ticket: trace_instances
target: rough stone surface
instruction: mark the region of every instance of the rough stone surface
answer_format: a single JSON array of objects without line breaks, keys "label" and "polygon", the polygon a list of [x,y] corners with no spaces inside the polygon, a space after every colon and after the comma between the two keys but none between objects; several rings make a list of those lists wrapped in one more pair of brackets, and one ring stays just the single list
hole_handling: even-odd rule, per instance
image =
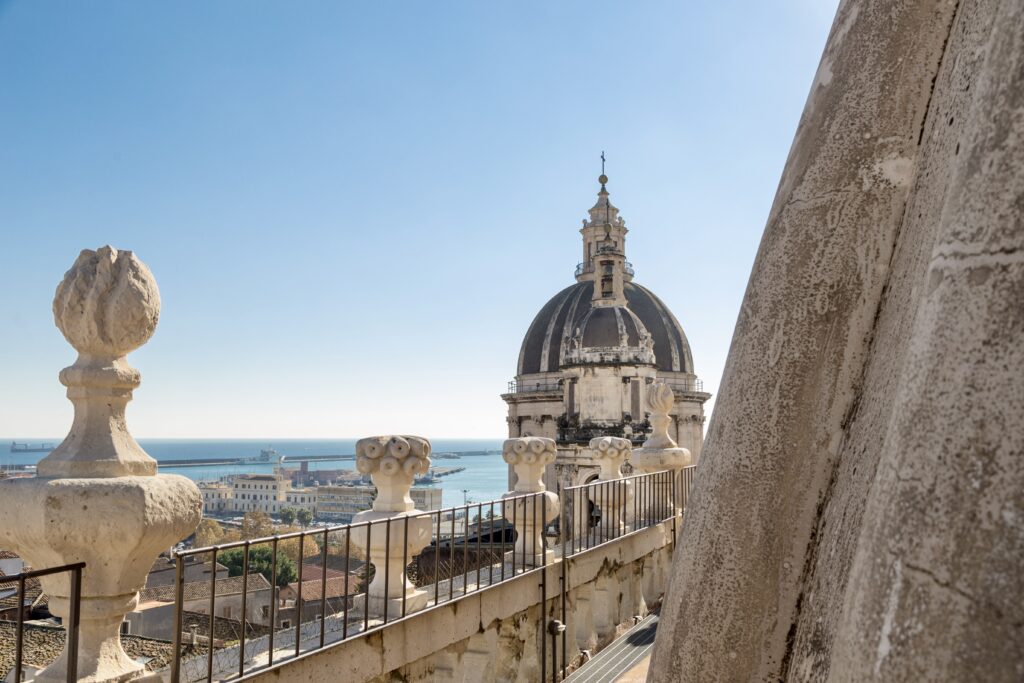
[{"label": "rough stone surface", "polygon": [[1021,341],[1024,324],[1024,5],[1014,0],[962,0],[958,2],[850,1],[841,5],[785,170],[749,284],[683,530],[650,671],[649,681],[818,680],[1020,680],[1024,675],[1024,463],[1024,355]]}]

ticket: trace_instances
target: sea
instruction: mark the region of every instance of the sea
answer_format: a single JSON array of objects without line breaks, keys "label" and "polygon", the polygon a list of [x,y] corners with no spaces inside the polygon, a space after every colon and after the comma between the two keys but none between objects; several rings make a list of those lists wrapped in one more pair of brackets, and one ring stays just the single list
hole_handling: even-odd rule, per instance
[{"label": "sea", "polygon": [[[464,467],[463,471],[440,478],[432,487],[443,489],[443,507],[451,507],[470,502],[485,502],[499,498],[508,490],[508,468],[500,454],[502,439],[431,439],[433,454],[455,454],[454,458],[432,458],[432,467]],[[272,449],[285,456],[285,467],[299,467],[298,463],[289,465],[287,456],[332,455],[354,455],[356,439],[316,440],[312,439],[246,440],[192,439],[137,439],[147,453],[158,461],[219,458],[229,459],[258,457],[261,450]],[[271,473],[274,465],[259,463],[162,468],[161,472],[181,475],[197,481],[219,479],[233,475],[249,473]],[[16,465],[35,465],[47,453],[10,453],[10,442],[27,443],[32,446],[60,444],[63,438],[45,439],[35,438],[5,438],[0,441],[0,470]],[[354,460],[309,462],[309,469],[355,469]]]}]

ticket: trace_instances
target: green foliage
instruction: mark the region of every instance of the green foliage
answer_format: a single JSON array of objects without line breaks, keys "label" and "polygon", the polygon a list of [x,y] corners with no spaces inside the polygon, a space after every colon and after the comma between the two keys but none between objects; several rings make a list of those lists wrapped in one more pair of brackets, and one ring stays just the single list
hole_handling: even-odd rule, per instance
[{"label": "green foliage", "polygon": [[[250,547],[249,558],[249,574],[258,573],[264,576],[268,582],[272,582],[273,570],[273,561],[271,548],[266,546]],[[277,587],[283,587],[290,583],[297,581],[298,575],[296,565],[286,554],[279,552],[277,559]],[[229,577],[241,576],[243,571],[244,549],[238,548],[225,551],[219,554],[218,561],[229,569]]]},{"label": "green foliage", "polygon": [[286,525],[292,525],[296,520],[296,511],[294,508],[286,507],[281,509],[279,514],[281,522]]},{"label": "green foliage", "polygon": [[313,515],[311,511],[307,509],[300,509],[296,511],[296,518],[299,523],[304,527],[308,526],[313,520]]}]

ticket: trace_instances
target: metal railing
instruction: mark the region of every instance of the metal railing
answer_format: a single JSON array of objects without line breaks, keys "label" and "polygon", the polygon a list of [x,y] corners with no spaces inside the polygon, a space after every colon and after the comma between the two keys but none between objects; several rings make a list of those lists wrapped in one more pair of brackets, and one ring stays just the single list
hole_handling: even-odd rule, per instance
[{"label": "metal railing", "polygon": [[[595,268],[591,265],[586,263],[581,262],[577,264],[574,273],[574,277],[578,277],[586,273],[594,272]],[[633,264],[627,261],[624,264],[624,272],[631,277],[635,275],[635,270]]]},{"label": "metal railing", "polygon": [[556,380],[534,381],[521,382],[517,380],[512,380],[508,382],[508,389],[506,393],[512,394],[533,393],[537,393],[555,391],[562,391],[562,380]]},{"label": "metal railing", "polygon": [[[559,540],[563,559],[594,549],[655,525],[671,522],[671,542],[673,550],[678,531],[678,517],[685,507],[694,468],[690,467],[677,474],[669,470],[608,480],[597,479],[585,484],[562,489]],[[546,682],[549,671],[552,683],[564,679],[569,667],[567,625],[569,621],[568,605],[569,563],[564,561],[560,565],[560,596],[554,610],[561,613],[561,620],[545,617],[541,651],[541,680]],[[544,642],[549,635],[551,640],[551,665],[549,670]],[[542,595],[542,612],[546,612],[545,599]]]},{"label": "metal railing", "polygon": [[697,378],[665,378],[659,377],[654,381],[666,384],[676,391],[687,392],[704,392],[703,381]]},{"label": "metal railing", "polygon": [[71,683],[77,680],[77,668],[80,620],[81,592],[81,575],[86,563],[81,562],[51,568],[36,570],[0,577],[0,586],[12,583],[17,583],[17,597],[18,607],[16,619],[15,638],[14,681],[19,682],[24,679],[23,660],[25,623],[24,622],[26,585],[28,580],[65,572],[70,572],[69,611],[68,616],[63,624],[67,639],[66,648],[67,653],[66,680]]},{"label": "metal railing", "polygon": [[[174,645],[170,681],[211,681],[248,674],[290,661],[300,655],[378,631],[389,625],[523,575],[539,571],[541,575],[541,604],[548,603],[547,566],[557,550],[564,559],[661,522],[676,518],[672,504],[678,484],[670,472],[659,472],[563,489],[558,518],[549,511],[551,496],[547,491],[448,508],[194,549],[177,555],[174,621]],[[202,654],[185,660],[182,654],[186,562],[189,558],[202,558],[213,566],[219,561],[233,567],[240,558],[242,628],[237,641],[219,649],[212,646],[218,595],[216,573],[211,571],[208,596],[202,595],[209,618],[210,647]],[[277,625],[281,602],[276,588],[291,572],[286,552],[319,557],[320,566],[314,578],[321,586],[315,595],[302,595],[309,569],[306,562],[297,562],[295,624]],[[250,601],[256,599],[247,584],[254,573],[263,573],[273,587],[267,617],[270,633],[260,638],[246,638],[245,620],[250,619]],[[344,571],[344,594],[328,600],[327,591],[328,566],[333,552],[333,571]],[[410,553],[409,541],[428,528],[430,536],[422,551]],[[270,548],[269,563],[255,561],[256,548]],[[567,568],[562,562],[563,623]],[[304,620],[304,606],[313,603],[313,618]],[[383,540],[383,551],[375,548],[374,538]],[[371,547],[369,558],[357,549]]]},{"label": "metal railing", "polygon": [[652,427],[648,419],[640,422],[627,422],[623,421],[615,424],[605,424],[597,425],[585,423],[579,425],[573,420],[565,420],[559,422],[558,433],[558,443],[564,443],[589,444],[591,439],[604,436],[614,436],[628,439],[635,445],[641,444],[650,435]]}]

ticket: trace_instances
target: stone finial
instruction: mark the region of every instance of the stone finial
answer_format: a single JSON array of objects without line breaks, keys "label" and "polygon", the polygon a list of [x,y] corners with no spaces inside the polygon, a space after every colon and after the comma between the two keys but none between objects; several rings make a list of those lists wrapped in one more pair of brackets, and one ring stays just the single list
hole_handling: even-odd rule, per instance
[{"label": "stone finial", "polygon": [[[674,395],[671,387],[662,382],[656,382],[648,388],[647,400],[652,412],[649,418],[653,428],[652,436],[645,441],[642,447],[633,452],[632,463],[638,472],[648,474],[668,470],[672,472],[672,483],[658,483],[652,485],[666,488],[665,499],[671,501],[674,506],[678,501],[673,500],[675,493],[675,484],[678,480],[680,471],[692,464],[692,456],[688,449],[679,447],[668,433],[668,427],[671,422],[670,412],[674,404]],[[657,497],[651,497],[651,504],[658,505]]]},{"label": "stone finial", "polygon": [[553,492],[547,491],[543,480],[544,468],[554,462],[557,450],[553,439],[542,437],[519,437],[506,440],[503,445],[503,460],[514,468],[517,478],[515,490],[505,493],[502,513],[505,519],[513,521],[516,531],[516,543],[513,551],[508,554],[514,563],[521,562],[525,565],[541,566],[551,559],[553,552],[547,548],[543,534],[545,523],[552,523],[559,515],[559,497]]},{"label": "stone finial", "polygon": [[74,421],[68,436],[54,451],[38,463],[39,476],[110,477],[134,475],[151,476],[157,473],[157,463],[143,451],[127,430],[124,408],[141,381],[140,373],[128,365],[125,356],[149,340],[159,320],[160,298],[155,280],[146,265],[132,253],[105,246],[96,251],[83,250],[58,287],[53,304],[55,323],[67,340],[79,353],[75,363],[61,371],[60,380],[68,389],[67,395],[75,407]]},{"label": "stone finial", "polygon": [[[0,545],[14,550],[30,564],[41,569],[84,561],[77,660],[78,680],[93,683],[111,683],[137,679],[144,675],[143,665],[130,659],[120,644],[119,633],[125,614],[138,606],[138,594],[157,555],[194,530],[201,518],[202,497],[194,482],[177,475],[158,475],[156,462],[142,450],[127,431],[124,409],[141,377],[127,364],[125,355],[150,339],[159,317],[159,296],[155,281],[146,266],[130,252],[106,248],[82,252],[57,289],[53,309],[57,326],[79,354],[74,364],[61,372],[60,378],[75,409],[73,426],[62,444],[38,464],[37,477],[0,481]],[[72,593],[68,574],[62,573],[40,578],[54,615],[68,619]],[[71,652],[66,647],[60,657],[35,676],[37,681],[64,681]]]},{"label": "stone finial", "polygon": [[427,604],[427,592],[418,588],[407,578],[406,562],[429,544],[432,536],[432,518],[415,509],[410,493],[415,476],[429,472],[431,447],[428,440],[418,436],[386,435],[360,439],[356,445],[356,465],[359,472],[369,474],[378,491],[371,510],[361,512],[354,516],[351,534],[352,545],[364,552],[375,569],[375,576],[367,590],[365,608],[371,613],[393,617],[422,609]]},{"label": "stone finial", "polygon": [[[627,519],[626,511],[631,506],[634,494],[632,481],[623,479],[621,469],[623,462],[631,457],[632,449],[632,442],[625,438],[610,436],[592,438],[588,444],[592,452],[592,456],[600,467],[600,473],[596,481],[591,483],[587,490],[587,498],[602,510],[605,520],[597,533],[603,534],[607,532],[618,534],[624,529]],[[577,518],[582,526],[576,533],[585,534],[590,517],[581,509],[576,511]]]},{"label": "stone finial", "polygon": [[651,448],[664,449],[677,448],[678,444],[671,437],[668,432],[668,427],[671,422],[669,414],[675,402],[674,394],[670,386],[662,382],[656,382],[648,388],[647,397],[651,412],[650,421],[653,428],[652,435],[643,443],[643,449]]},{"label": "stone finial", "polygon": [[554,440],[543,437],[521,437],[505,440],[502,455],[505,462],[513,467],[518,477],[514,493],[532,493],[546,490],[543,480],[544,471],[546,466],[554,462],[557,453]]},{"label": "stone finial", "polygon": [[410,490],[416,476],[429,472],[431,447],[427,439],[416,436],[389,435],[364,438],[356,443],[356,465],[359,472],[370,476],[379,493],[373,502],[373,510],[380,512],[404,512],[414,510],[414,505],[410,495]]},{"label": "stone finial", "polygon": [[120,251],[108,245],[96,251],[83,250],[57,288],[53,304],[55,323],[69,343],[83,356],[90,359],[114,360],[122,358],[148,341],[154,333],[159,318],[160,298],[156,282],[147,266],[130,251]]},{"label": "stone finial", "polygon": [[594,457],[601,469],[600,480],[608,480],[621,478],[621,467],[624,461],[630,458],[632,448],[632,444],[628,439],[610,436],[592,438],[589,445]]},{"label": "stone finial", "polygon": [[677,470],[692,464],[691,452],[687,449],[679,447],[675,440],[668,434],[668,427],[671,423],[670,413],[675,400],[672,388],[664,382],[657,382],[648,387],[647,402],[652,411],[649,419],[653,428],[651,436],[633,454],[633,464],[641,472],[653,472],[668,469]]}]

